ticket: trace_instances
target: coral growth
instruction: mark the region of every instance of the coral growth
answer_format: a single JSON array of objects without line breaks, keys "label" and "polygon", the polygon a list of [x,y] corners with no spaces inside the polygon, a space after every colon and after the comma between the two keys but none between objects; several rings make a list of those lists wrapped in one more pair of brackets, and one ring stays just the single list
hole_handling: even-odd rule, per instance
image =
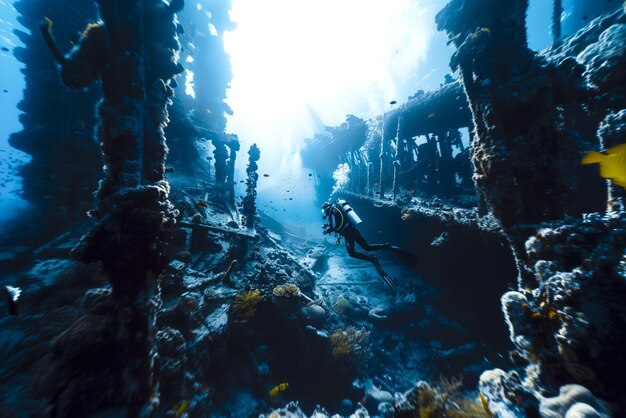
[{"label": "coral growth", "polygon": [[626,310],[623,303],[626,286],[624,274],[621,270],[626,246],[626,213],[620,212],[602,216],[597,214],[585,216],[580,221],[569,220],[550,228],[541,229],[536,236],[529,239],[526,245],[529,259],[534,263],[536,276],[540,282],[539,287],[530,292],[509,292],[502,297],[503,307],[515,346],[522,355],[536,364],[535,375],[541,385],[555,389],[562,384],[574,382],[593,388],[597,394],[613,399],[620,396],[612,383],[626,372],[626,363],[620,353],[626,341]]},{"label": "coral growth", "polygon": [[336,358],[348,359],[354,362],[361,362],[366,360],[370,356],[369,345],[366,343],[370,333],[362,329],[358,329],[354,327],[347,327],[349,328],[337,330],[331,334],[330,339],[332,355]]},{"label": "coral growth", "polygon": [[272,292],[274,296],[281,297],[292,297],[300,295],[300,288],[294,284],[286,284],[280,285],[275,287]]},{"label": "coral growth", "polygon": [[576,393],[587,392],[595,409],[600,402],[585,388],[592,388],[593,394],[614,403],[616,410],[623,410],[625,406],[621,391],[613,382],[619,381],[626,371],[626,361],[621,353],[626,342],[626,312],[623,297],[626,292],[626,275],[623,264],[626,241],[626,212],[611,212],[606,215],[592,214],[579,219],[568,219],[541,229],[526,242],[527,257],[534,265],[534,273],[539,283],[538,287],[507,292],[502,298],[502,306],[510,332],[510,337],[516,348],[515,356],[526,361],[525,376],[496,370],[484,373],[481,379],[481,389],[495,410],[532,414],[546,403],[544,397],[561,391],[564,398],[570,392],[567,385],[576,384]]},{"label": "coral growth", "polygon": [[397,396],[395,404],[395,416],[399,417],[424,418],[489,418],[494,416],[486,403],[482,394],[470,397],[459,390],[462,385],[461,380],[453,378],[449,380],[442,376],[440,382],[434,386],[422,381],[417,383],[415,387],[403,395]]},{"label": "coral growth", "polygon": [[240,320],[249,320],[255,317],[261,298],[261,294],[260,290],[250,290],[237,295],[231,307],[231,312],[234,317]]},{"label": "coral growth", "polygon": [[[475,125],[472,153],[476,186],[482,198],[500,224],[514,254],[519,272],[518,289],[502,296],[502,306],[516,351],[512,355],[520,364],[525,362],[525,373],[494,371],[484,373],[481,379],[481,390],[495,413],[505,416],[517,415],[536,416],[547,398],[574,383],[593,389],[594,394],[615,403],[616,410],[626,410],[624,401],[613,383],[621,380],[626,372],[626,363],[620,353],[626,343],[626,312],[623,301],[626,288],[622,263],[626,246],[625,213],[621,211],[620,190],[603,190],[601,184],[579,165],[581,153],[590,149],[608,147],[623,141],[621,109],[626,105],[624,91],[624,10],[598,17],[574,36],[540,55],[528,50],[525,23],[528,1],[452,0],[437,16],[438,28],[446,31],[457,49],[450,66],[460,71]],[[601,210],[608,195],[610,214],[584,214]],[[555,43],[559,42],[559,27],[555,27]],[[596,135],[600,144],[585,139]]]}]

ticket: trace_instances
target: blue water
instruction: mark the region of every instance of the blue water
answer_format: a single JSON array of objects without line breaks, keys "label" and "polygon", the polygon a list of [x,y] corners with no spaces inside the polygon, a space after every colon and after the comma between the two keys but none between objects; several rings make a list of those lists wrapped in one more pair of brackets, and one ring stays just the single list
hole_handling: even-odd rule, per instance
[{"label": "blue water", "polygon": [[[242,151],[238,158],[239,178],[245,178],[245,168],[247,160],[245,152],[250,144],[256,142],[260,143],[262,152],[259,171],[271,177],[261,177],[259,184],[259,207],[271,215],[278,216],[287,223],[303,225],[309,233],[317,233],[317,211],[313,190],[315,179],[308,176],[308,172],[301,169],[297,155],[304,134],[313,134],[319,127],[319,122],[308,127],[295,126],[299,129],[286,139],[295,143],[287,148],[276,143],[274,132],[270,130],[264,139],[257,126],[239,126]],[[10,134],[21,129],[17,105],[21,98],[24,82],[20,69],[21,65],[12,55],[12,49],[20,44],[13,31],[20,27],[11,1],[0,0],[0,45],[9,51],[0,51],[0,66],[2,70],[0,81],[0,110],[2,117],[0,128],[0,228],[8,220],[16,216],[29,205],[20,198],[20,182],[17,172],[19,165],[29,160],[27,155],[11,148],[7,141]],[[419,66],[418,85],[407,87],[403,93],[406,97],[418,89],[431,90],[437,88],[449,70],[448,65],[453,48],[446,45],[447,39],[443,33],[437,32],[429,36],[427,60]],[[528,15],[528,26],[529,46],[536,51],[551,45],[550,29],[552,8],[551,3],[544,0],[531,0]],[[357,107],[358,102],[366,99],[369,93],[365,90],[360,97],[346,98],[350,106]],[[446,0],[433,0],[425,3],[435,12],[445,5]],[[323,107],[337,107],[336,102],[323,103]],[[245,7],[245,3],[234,2],[236,7]],[[237,115],[237,103],[230,103]],[[289,118],[284,118],[284,124],[289,128]],[[243,195],[243,189],[240,185],[237,190]],[[241,118],[251,118],[249,112]],[[404,97],[397,97],[400,103]],[[323,123],[333,125],[328,120]]]}]

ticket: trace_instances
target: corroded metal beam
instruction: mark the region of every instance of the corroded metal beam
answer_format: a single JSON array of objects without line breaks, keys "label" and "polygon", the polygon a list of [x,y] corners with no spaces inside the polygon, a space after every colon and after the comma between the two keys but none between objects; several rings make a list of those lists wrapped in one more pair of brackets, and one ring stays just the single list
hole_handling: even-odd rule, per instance
[{"label": "corroded metal beam", "polygon": [[445,84],[437,90],[420,94],[393,110],[385,114],[384,123],[385,137],[390,138],[395,137],[399,117],[403,118],[401,137],[412,137],[439,132],[445,132],[452,129],[458,129],[472,126],[472,117],[461,82]]}]

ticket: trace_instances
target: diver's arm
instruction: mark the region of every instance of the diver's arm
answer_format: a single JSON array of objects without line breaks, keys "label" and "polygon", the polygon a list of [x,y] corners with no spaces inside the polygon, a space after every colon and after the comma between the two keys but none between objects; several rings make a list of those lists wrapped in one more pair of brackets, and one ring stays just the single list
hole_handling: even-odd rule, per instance
[{"label": "diver's arm", "polygon": [[335,230],[334,225],[334,214],[332,213],[330,213],[328,217],[328,223],[323,225],[323,230],[324,234],[329,234],[333,232]]}]

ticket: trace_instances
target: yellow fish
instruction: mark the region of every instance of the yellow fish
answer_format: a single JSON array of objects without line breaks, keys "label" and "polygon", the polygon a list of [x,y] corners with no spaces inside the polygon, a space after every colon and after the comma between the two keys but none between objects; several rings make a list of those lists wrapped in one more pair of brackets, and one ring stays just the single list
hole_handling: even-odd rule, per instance
[{"label": "yellow fish", "polygon": [[494,415],[494,413],[490,410],[488,402],[486,398],[483,394],[479,392],[479,398],[485,412],[491,417],[495,416]]},{"label": "yellow fish", "polygon": [[175,418],[180,418],[186,410],[189,404],[189,400],[183,400],[174,406],[174,407],[172,411],[174,414]]},{"label": "yellow fish", "polygon": [[610,179],[614,183],[626,189],[626,143],[611,147],[602,153],[594,151],[590,151],[585,155],[581,161],[581,164],[592,164],[596,163],[600,165],[600,176],[606,179]]},{"label": "yellow fish", "polygon": [[270,396],[274,397],[275,396],[276,396],[281,392],[285,391],[289,385],[287,382],[285,382],[276,386],[272,389],[269,392]]},{"label": "yellow fish", "polygon": [[401,217],[402,221],[407,221],[411,219],[412,219],[412,214],[409,212],[404,212]]}]

